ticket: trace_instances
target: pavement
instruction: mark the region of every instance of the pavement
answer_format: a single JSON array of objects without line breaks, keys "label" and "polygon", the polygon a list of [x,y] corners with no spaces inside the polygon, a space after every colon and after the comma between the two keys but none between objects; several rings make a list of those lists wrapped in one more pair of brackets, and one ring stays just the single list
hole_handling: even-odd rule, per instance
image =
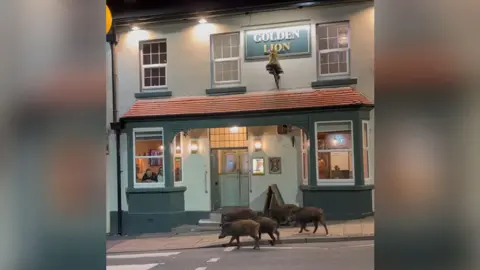
[{"label": "pavement", "polygon": [[[154,235],[145,235],[132,238],[133,237],[120,237],[107,241],[107,254],[114,254],[143,252],[164,251],[194,249],[205,248],[216,248],[228,243],[229,238],[222,239],[218,239],[218,232],[207,232],[203,233],[194,232],[190,233],[182,233],[174,235],[170,234]],[[320,225],[315,235],[312,233],[313,226],[307,226],[310,232],[299,233],[299,228],[295,228],[289,227],[280,229],[280,245],[286,244],[332,242],[373,240],[374,234],[374,217],[369,217],[363,219],[327,223],[329,231],[329,236],[325,235],[324,229]],[[248,237],[242,237],[241,241],[249,246],[252,242]],[[265,245],[268,235],[263,235],[261,244]]]},{"label": "pavement", "polygon": [[282,245],[268,246],[262,245],[259,250],[253,250],[251,245],[243,245],[238,251],[235,247],[203,249],[195,249],[176,251],[168,251],[145,253],[113,254],[107,254],[107,270],[191,270],[243,270],[247,268],[253,270],[301,269],[310,270],[316,270],[320,268],[324,270],[352,269],[359,270],[374,270],[374,244],[372,240],[367,241],[339,242]]}]

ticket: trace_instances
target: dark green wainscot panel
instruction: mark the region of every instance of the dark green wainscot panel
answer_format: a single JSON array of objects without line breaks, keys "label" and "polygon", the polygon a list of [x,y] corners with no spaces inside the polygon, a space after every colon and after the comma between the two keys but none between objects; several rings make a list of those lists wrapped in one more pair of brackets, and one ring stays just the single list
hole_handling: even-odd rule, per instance
[{"label": "dark green wainscot panel", "polygon": [[[127,189],[127,200],[129,207],[129,212],[123,212],[123,218],[124,222],[123,226],[124,234],[135,235],[149,233],[171,232],[172,229],[181,225],[193,225],[197,224],[199,219],[206,218],[209,216],[209,212],[193,211],[185,211],[184,202],[184,193],[187,187],[170,187],[172,188],[135,189],[131,188]],[[111,222],[111,233],[115,235],[117,227],[117,212],[110,212]]]},{"label": "dark green wainscot panel", "polygon": [[312,186],[302,186],[300,187],[303,192],[303,205],[308,206],[321,207],[324,211],[327,222],[330,220],[344,220],[361,218],[373,215],[372,194],[373,187],[375,186],[370,185],[366,186],[338,186],[334,187]]}]

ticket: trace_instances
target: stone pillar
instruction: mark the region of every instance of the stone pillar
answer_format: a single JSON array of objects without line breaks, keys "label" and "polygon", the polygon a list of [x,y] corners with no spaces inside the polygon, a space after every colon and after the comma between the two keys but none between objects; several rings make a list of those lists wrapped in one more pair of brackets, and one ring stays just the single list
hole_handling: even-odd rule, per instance
[{"label": "stone pillar", "polygon": [[172,146],[175,134],[177,133],[172,130],[164,130],[164,166],[165,166],[164,170],[164,174],[165,188],[174,187],[173,170],[173,152],[174,150]]},{"label": "stone pillar", "polygon": [[316,140],[315,125],[312,121],[312,123],[310,123],[308,133],[307,131],[309,141],[309,145],[308,158],[309,161],[308,168],[309,173],[308,178],[308,185],[311,186],[317,186],[317,172],[316,145]]}]

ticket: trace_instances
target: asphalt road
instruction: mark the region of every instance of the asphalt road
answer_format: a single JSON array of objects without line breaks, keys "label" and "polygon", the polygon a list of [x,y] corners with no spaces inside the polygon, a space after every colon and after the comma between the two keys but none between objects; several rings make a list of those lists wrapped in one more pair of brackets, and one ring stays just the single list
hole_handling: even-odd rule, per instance
[{"label": "asphalt road", "polygon": [[107,270],[232,270],[255,269],[264,270],[291,269],[295,268],[307,270],[341,270],[345,269],[366,270],[374,270],[374,246],[373,241],[353,241],[351,242],[343,242],[284,245],[280,244],[273,247],[261,246],[259,250],[253,250],[251,246],[244,246],[239,250],[232,248],[215,248],[169,251],[135,254],[107,254]]}]

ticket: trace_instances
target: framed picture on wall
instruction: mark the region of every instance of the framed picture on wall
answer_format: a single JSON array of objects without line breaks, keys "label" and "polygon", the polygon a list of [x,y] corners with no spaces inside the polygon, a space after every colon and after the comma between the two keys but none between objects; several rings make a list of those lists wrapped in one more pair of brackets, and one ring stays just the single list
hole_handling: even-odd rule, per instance
[{"label": "framed picture on wall", "polygon": [[264,158],[262,157],[260,158],[252,158],[252,175],[263,175],[265,174],[264,165]]},{"label": "framed picture on wall", "polygon": [[269,174],[281,174],[281,157],[269,157]]}]

